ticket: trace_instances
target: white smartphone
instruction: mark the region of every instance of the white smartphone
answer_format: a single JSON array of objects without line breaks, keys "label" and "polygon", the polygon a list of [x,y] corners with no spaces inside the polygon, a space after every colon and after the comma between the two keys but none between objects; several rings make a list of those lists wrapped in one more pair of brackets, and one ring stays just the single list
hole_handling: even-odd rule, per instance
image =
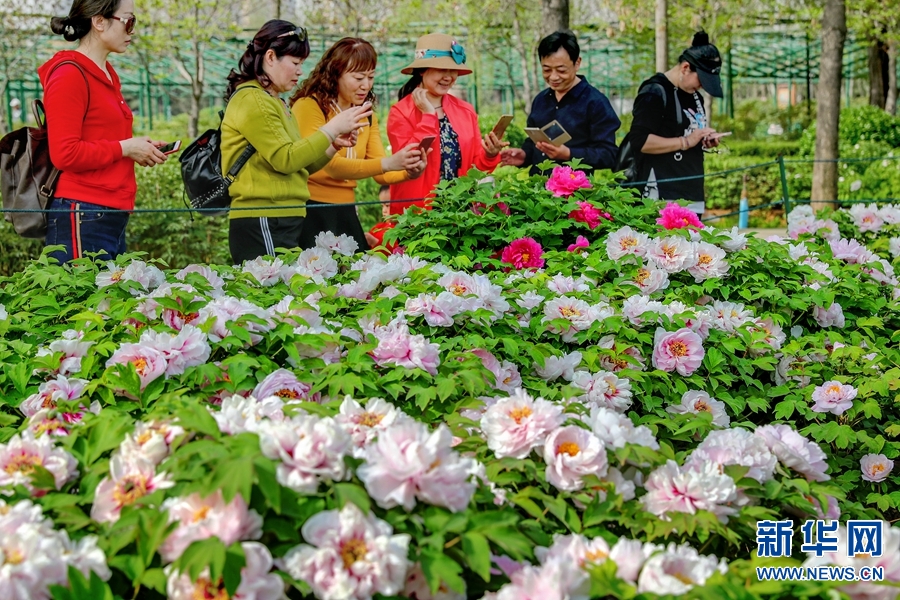
[{"label": "white smartphone", "polygon": [[177,141],[165,145],[158,148],[163,154],[167,155],[172,154],[180,150],[181,144],[181,140],[175,140]]}]

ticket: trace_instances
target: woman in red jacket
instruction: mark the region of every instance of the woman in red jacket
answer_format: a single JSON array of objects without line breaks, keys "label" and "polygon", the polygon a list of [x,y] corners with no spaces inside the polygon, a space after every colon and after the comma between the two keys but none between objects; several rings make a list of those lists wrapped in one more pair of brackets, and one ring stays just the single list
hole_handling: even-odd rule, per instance
[{"label": "woman in red jacket", "polygon": [[125,230],[135,200],[136,188],[134,165],[151,166],[165,162],[166,157],[158,148],[167,142],[132,137],[133,116],[122,94],[119,78],[107,58],[111,52],[124,53],[131,41],[136,21],[133,0],[74,0],[67,17],[51,19],[51,30],[69,41],[80,41],[76,49],[60,51],[37,70],[43,86],[51,161],[61,172],[54,196],[49,205],[48,222],[46,245],[63,245],[65,250],[53,252],[49,255],[63,262],[82,257],[84,252],[102,252],[99,258],[113,258],[126,251]]},{"label": "woman in red jacket", "polygon": [[473,167],[491,173],[500,161],[499,151],[509,143],[500,141],[493,132],[481,137],[477,116],[471,104],[448,93],[459,76],[472,73],[465,66],[465,51],[452,37],[441,34],[429,34],[418,39],[414,62],[400,72],[413,75],[399,92],[399,102],[390,109],[387,125],[387,132],[392,148],[404,148],[410,143],[420,143],[424,137],[435,137],[433,148],[423,175],[417,179],[391,185],[391,200],[415,200],[408,202],[395,202],[390,205],[392,214],[400,214],[409,206],[427,206],[425,198],[431,195],[434,188],[441,180],[451,180],[463,175]]}]

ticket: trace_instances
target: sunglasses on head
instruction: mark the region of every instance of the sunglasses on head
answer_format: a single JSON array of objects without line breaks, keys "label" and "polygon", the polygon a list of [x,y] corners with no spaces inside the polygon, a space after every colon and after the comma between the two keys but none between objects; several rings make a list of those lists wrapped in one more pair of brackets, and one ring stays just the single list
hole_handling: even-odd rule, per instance
[{"label": "sunglasses on head", "polygon": [[109,19],[117,20],[123,23],[127,34],[132,34],[135,28],[136,24],[136,17],[133,15],[127,18],[117,16],[113,15]]},{"label": "sunglasses on head", "polygon": [[286,32],[276,36],[276,39],[296,34],[298,36],[300,43],[307,41],[307,32],[305,28],[301,27],[298,27],[293,30]]}]

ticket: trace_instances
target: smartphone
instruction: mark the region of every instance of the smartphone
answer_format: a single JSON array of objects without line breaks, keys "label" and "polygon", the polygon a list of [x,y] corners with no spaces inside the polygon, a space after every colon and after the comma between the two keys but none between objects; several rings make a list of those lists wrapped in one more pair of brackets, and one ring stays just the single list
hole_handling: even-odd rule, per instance
[{"label": "smartphone", "polygon": [[163,154],[168,155],[176,152],[180,150],[181,144],[181,140],[176,140],[176,141],[165,145],[158,148]]},{"label": "smartphone", "polygon": [[526,134],[530,139],[536,143],[541,142],[551,143],[550,139],[542,129],[538,128],[526,127],[524,130]]},{"label": "smartphone", "polygon": [[505,114],[500,117],[498,121],[492,130],[498,139],[502,139],[508,126],[512,121],[515,117],[512,115]]},{"label": "smartphone", "polygon": [[426,136],[419,142],[419,150],[424,154],[431,146],[436,138],[435,136]]},{"label": "smartphone", "polygon": [[558,146],[563,144],[571,140],[571,136],[566,131],[558,121],[554,120],[543,127],[541,129],[553,145]]},{"label": "smartphone", "polygon": [[732,135],[733,132],[718,132],[712,134],[708,137],[711,139],[718,139],[727,136]]}]

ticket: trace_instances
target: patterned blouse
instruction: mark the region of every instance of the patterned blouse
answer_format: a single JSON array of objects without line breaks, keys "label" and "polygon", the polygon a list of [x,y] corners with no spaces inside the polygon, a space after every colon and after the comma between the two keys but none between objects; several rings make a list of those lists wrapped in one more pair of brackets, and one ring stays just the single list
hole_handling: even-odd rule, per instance
[{"label": "patterned blouse", "polygon": [[445,115],[439,119],[440,127],[441,172],[441,179],[448,181],[456,179],[461,165],[461,152],[457,134],[453,129],[448,118]]}]

